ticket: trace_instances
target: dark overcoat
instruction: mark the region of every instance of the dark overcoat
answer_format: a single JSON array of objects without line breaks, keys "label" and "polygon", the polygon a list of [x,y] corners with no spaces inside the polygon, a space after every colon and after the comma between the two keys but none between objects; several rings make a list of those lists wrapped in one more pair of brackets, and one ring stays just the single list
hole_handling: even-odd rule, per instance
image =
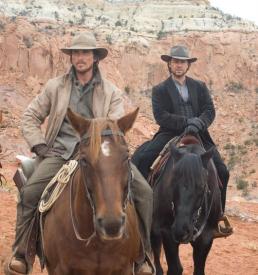
[{"label": "dark overcoat", "polygon": [[[177,136],[183,133],[184,130],[187,125],[187,118],[180,114],[180,95],[174,82],[170,76],[169,78],[164,81],[153,88],[152,95],[152,104],[154,117],[157,123],[160,127],[158,133],[163,132],[169,133],[173,137]],[[209,92],[204,82],[198,81],[186,76],[186,83],[189,93],[189,99],[191,103],[194,117],[198,117],[204,122],[206,126],[204,130],[199,133],[204,143],[209,143],[214,144],[207,129],[215,119],[215,110],[214,105]]]}]

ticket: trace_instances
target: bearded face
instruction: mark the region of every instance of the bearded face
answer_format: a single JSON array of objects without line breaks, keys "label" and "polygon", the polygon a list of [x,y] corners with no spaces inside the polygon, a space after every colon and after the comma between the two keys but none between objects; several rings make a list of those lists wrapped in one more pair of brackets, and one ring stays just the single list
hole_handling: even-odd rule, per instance
[{"label": "bearded face", "polygon": [[170,62],[168,63],[169,69],[170,67],[171,72],[175,78],[180,78],[184,76],[187,72],[190,66],[190,63],[186,60],[176,59],[172,58]]},{"label": "bearded face", "polygon": [[94,54],[92,50],[73,50],[71,56],[71,61],[76,71],[76,73],[80,74],[84,74],[92,70],[93,69],[93,65],[95,61],[94,56]]}]

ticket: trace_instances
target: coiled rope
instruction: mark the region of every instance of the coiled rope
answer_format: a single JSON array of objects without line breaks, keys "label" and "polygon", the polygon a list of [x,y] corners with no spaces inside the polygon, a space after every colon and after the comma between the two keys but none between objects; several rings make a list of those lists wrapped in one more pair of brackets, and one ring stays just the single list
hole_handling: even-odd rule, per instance
[{"label": "coiled rope", "polygon": [[[49,210],[60,195],[68,182],[72,173],[73,173],[76,168],[78,164],[78,160],[70,160],[70,161],[63,165],[61,168],[54,177],[50,181],[42,194],[39,206],[39,210],[41,213],[45,212]],[[55,183],[57,185],[56,186],[50,196],[49,195],[49,190]],[[44,200],[49,196],[49,199],[48,197],[47,201]]]}]

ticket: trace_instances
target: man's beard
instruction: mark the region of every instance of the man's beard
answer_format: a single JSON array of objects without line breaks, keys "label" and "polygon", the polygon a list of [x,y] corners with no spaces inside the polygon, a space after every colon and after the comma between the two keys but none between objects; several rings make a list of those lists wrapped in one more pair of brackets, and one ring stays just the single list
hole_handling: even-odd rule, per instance
[{"label": "man's beard", "polygon": [[74,66],[75,68],[76,73],[79,74],[85,74],[91,71],[93,71],[94,64],[91,65],[91,66],[81,70],[76,68],[76,66]]},{"label": "man's beard", "polygon": [[176,77],[183,77],[186,73],[188,71],[181,71],[179,72],[175,71],[171,71],[172,75]]}]

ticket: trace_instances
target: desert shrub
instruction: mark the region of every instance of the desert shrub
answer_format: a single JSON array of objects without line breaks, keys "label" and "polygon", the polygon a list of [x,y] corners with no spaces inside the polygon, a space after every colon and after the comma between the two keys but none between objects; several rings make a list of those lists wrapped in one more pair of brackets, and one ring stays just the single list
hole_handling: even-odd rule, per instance
[{"label": "desert shrub", "polygon": [[159,40],[166,36],[166,32],[165,32],[161,30],[157,33],[157,39]]},{"label": "desert shrub", "polygon": [[127,87],[126,85],[124,89],[127,94],[129,94],[131,90],[129,86],[127,84]]},{"label": "desert shrub", "polygon": [[27,48],[31,48],[33,45],[33,40],[31,36],[23,36],[23,42]]},{"label": "desert shrub", "polygon": [[244,145],[248,146],[252,144],[254,142],[250,139],[244,141]]},{"label": "desert shrub", "polygon": [[108,44],[112,44],[112,36],[109,34],[106,35],[106,40]]},{"label": "desert shrub", "polygon": [[247,188],[248,188],[248,181],[245,180],[241,178],[237,178],[236,181],[236,186],[238,190],[243,190]]},{"label": "desert shrub", "polygon": [[230,82],[227,84],[226,85],[227,90],[230,91],[235,92],[239,92],[244,89],[244,87],[242,83],[238,82],[230,81],[232,82]]},{"label": "desert shrub", "polygon": [[234,150],[235,146],[233,144],[227,143],[224,147],[225,150]]},{"label": "desert shrub", "polygon": [[3,31],[4,31],[5,27],[5,23],[1,21],[0,22],[0,32]]},{"label": "desert shrub", "polygon": [[116,21],[115,25],[116,27],[121,26],[122,26],[122,24],[120,20]]}]

